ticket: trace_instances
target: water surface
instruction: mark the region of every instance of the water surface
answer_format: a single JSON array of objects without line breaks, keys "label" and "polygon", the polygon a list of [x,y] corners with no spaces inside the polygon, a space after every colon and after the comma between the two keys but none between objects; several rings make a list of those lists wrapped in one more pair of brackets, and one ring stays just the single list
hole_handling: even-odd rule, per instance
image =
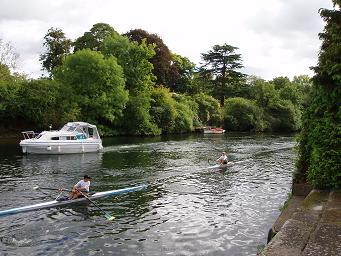
[{"label": "water surface", "polygon": [[[258,247],[265,244],[268,230],[279,215],[279,209],[286,199],[291,187],[295,140],[293,136],[249,135],[193,135],[164,138],[134,138],[124,137],[104,139],[104,152],[98,153],[67,155],[22,155],[17,141],[0,141],[0,210],[51,200],[57,194],[48,192],[42,193],[32,189],[36,185],[48,187],[60,187],[71,188],[85,173],[93,177],[91,188],[94,191],[104,191],[142,184],[149,184],[148,190],[96,201],[103,209],[117,218],[112,222],[106,220],[100,210],[90,204],[73,205],[18,214],[0,218],[0,255],[184,255],[256,255]],[[227,151],[230,161],[237,163],[224,170],[207,170],[222,151]]]}]

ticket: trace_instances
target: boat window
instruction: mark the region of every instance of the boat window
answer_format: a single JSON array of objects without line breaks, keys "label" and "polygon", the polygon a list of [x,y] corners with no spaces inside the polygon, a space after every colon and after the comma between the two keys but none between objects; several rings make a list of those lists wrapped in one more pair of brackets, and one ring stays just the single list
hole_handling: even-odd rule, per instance
[{"label": "boat window", "polygon": [[77,139],[86,139],[86,135],[81,133],[79,133],[76,135]]},{"label": "boat window", "polygon": [[51,137],[51,140],[59,140],[59,137]]},{"label": "boat window", "polygon": [[77,128],[72,126],[68,128],[67,131],[70,132],[74,131],[76,129]]},{"label": "boat window", "polygon": [[39,134],[36,138],[37,139],[39,139],[42,135],[43,134]]},{"label": "boat window", "polygon": [[67,138],[66,136],[67,140],[76,140],[76,137],[74,136],[67,136]]},{"label": "boat window", "polygon": [[61,140],[67,140],[67,137],[66,136],[62,136],[58,139]]},{"label": "boat window", "polygon": [[89,137],[94,137],[94,132],[92,128],[90,128],[88,129],[89,133]]}]

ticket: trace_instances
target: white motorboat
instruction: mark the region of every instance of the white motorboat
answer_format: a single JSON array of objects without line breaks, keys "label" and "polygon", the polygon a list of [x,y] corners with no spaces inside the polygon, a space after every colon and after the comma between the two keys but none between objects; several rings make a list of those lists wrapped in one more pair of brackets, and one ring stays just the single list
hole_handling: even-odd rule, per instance
[{"label": "white motorboat", "polygon": [[33,131],[26,131],[22,132],[24,139],[20,143],[23,153],[40,154],[68,154],[77,153],[98,152],[103,149],[102,143],[96,126],[85,122],[69,122],[63,126],[63,128],[57,131],[44,131],[38,134]]}]

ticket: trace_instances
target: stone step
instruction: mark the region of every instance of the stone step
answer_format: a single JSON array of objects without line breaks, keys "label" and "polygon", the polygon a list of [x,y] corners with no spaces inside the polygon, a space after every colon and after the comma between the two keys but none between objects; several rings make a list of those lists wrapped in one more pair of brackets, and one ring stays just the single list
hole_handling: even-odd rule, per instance
[{"label": "stone step", "polygon": [[[329,255],[324,253],[324,250],[331,254],[335,251],[339,250],[341,234],[339,234],[339,223],[341,224],[340,214],[341,214],[340,204],[341,196],[338,192],[332,192],[320,190],[312,190],[305,198],[294,196],[289,200],[288,205],[283,211],[273,226],[272,231],[276,234],[261,253],[262,256],[313,255]],[[325,249],[318,241],[323,241],[334,249]],[[329,230],[334,236],[325,234]]]}]

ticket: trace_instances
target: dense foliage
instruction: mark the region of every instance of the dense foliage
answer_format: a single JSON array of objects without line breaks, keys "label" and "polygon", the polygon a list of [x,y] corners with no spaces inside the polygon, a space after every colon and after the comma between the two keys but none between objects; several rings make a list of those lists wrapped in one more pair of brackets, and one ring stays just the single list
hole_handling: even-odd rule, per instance
[{"label": "dense foliage", "polygon": [[[52,124],[56,129],[68,121],[79,120],[97,124],[102,135],[153,135],[191,132],[197,127],[210,126],[222,126],[229,131],[278,131],[291,132],[301,128],[301,111],[307,103],[307,93],[312,85],[308,76],[298,76],[291,81],[286,77],[279,77],[269,81],[243,74],[238,71],[242,66],[241,55],[235,52],[239,48],[226,44],[213,46],[208,52],[202,54],[203,63],[198,67],[186,57],[171,52],[159,36],[140,29],[131,30],[125,34],[121,35],[107,23],[97,23],[87,32],[73,41],[67,38],[62,30],[57,28],[50,28],[44,38],[45,51],[40,58],[44,69],[48,71],[49,78],[27,80],[24,76],[13,73],[8,65],[14,55],[6,54],[0,64],[0,114],[1,128],[5,130],[9,127],[45,129]],[[6,52],[6,45],[0,43],[0,52]]]},{"label": "dense foliage", "polygon": [[156,34],[151,34],[144,30],[140,29],[134,29],[125,34],[129,39],[131,41],[137,42],[140,44],[143,42],[153,46],[155,53],[154,55],[150,57],[150,61],[153,65],[154,68],[152,72],[156,77],[156,83],[160,85],[168,85],[168,81],[170,78],[171,66],[172,56],[170,51],[168,47],[164,43],[162,39]]},{"label": "dense foliage", "polygon": [[87,49],[78,51],[74,54],[70,55],[65,59],[65,63],[55,70],[54,78],[69,88],[69,98],[78,105],[81,111],[81,116],[90,122],[100,124],[113,123],[121,114],[128,100],[128,94],[124,87],[125,84],[122,67],[117,64],[116,58],[113,57],[105,58],[101,53]]},{"label": "dense foliage", "polygon": [[219,126],[221,125],[222,119],[222,109],[220,108],[219,101],[211,96],[208,95],[203,93],[199,93],[194,95],[193,96],[194,101],[198,104],[198,116],[200,124],[200,125]]},{"label": "dense foliage", "polygon": [[74,52],[84,49],[90,49],[96,51],[100,51],[103,45],[104,40],[109,36],[113,34],[118,34],[109,24],[103,23],[96,23],[98,24],[94,24],[90,31],[84,33],[81,37],[77,38],[73,44],[74,48]]},{"label": "dense foliage", "polygon": [[341,4],[341,0],[334,0],[335,9],[331,10],[321,9],[320,14],[326,23],[324,31],[320,35],[322,44],[319,56],[318,66],[314,68],[316,74],[313,79],[314,83],[311,92],[307,107],[303,115],[303,127],[300,135],[299,148],[299,157],[297,165],[296,181],[306,180],[314,186],[320,188],[341,188],[341,87],[341,13],[340,8]]},{"label": "dense foliage", "polygon": [[147,135],[155,135],[160,134],[160,130],[153,122],[149,112],[151,105],[151,91],[153,87],[153,81],[154,77],[152,73],[153,65],[147,60],[155,54],[153,48],[145,43],[130,42],[127,38],[116,34],[113,34],[105,40],[103,52],[108,56],[116,56],[118,63],[123,69],[126,81],[126,87],[129,92],[129,98],[127,106],[124,111],[124,114],[117,123],[119,128],[124,126],[124,129],[120,131],[126,134]]},{"label": "dense foliage", "polygon": [[235,97],[237,98],[230,98],[225,101],[224,112],[224,126],[228,129],[234,131],[249,131],[251,130],[258,131],[263,129],[263,118],[262,110],[252,101],[247,99],[241,98]]}]

